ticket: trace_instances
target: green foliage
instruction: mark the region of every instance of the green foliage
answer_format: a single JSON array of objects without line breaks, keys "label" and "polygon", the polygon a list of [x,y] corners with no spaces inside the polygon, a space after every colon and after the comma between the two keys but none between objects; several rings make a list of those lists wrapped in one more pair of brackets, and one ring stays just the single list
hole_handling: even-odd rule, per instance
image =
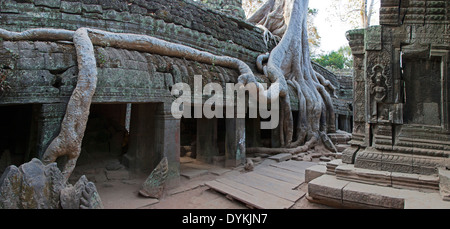
[{"label": "green foliage", "polygon": [[330,53],[322,55],[319,55],[319,57],[312,59],[319,64],[324,67],[329,67],[337,69],[351,68],[353,64],[353,61],[351,55],[351,51],[349,46],[344,46],[346,47],[341,47],[339,50],[330,52]]},{"label": "green foliage", "polygon": [[336,51],[332,51],[332,52],[328,54],[322,55],[319,58],[313,59],[322,66],[326,67],[329,66],[334,68],[343,69],[345,60],[344,57],[337,52]]}]

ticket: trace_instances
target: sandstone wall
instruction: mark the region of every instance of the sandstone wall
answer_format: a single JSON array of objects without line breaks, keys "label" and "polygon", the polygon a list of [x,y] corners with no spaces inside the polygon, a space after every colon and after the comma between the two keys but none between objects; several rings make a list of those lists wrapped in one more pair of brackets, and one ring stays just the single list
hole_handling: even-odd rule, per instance
[{"label": "sandstone wall", "polygon": [[0,28],[15,31],[21,31],[31,28],[47,27],[74,30],[81,27],[95,28],[109,31],[151,35],[155,37],[189,46],[221,55],[233,56],[247,62],[253,66],[256,58],[260,54],[268,51],[262,39],[262,33],[260,29],[239,19],[218,12],[202,5],[186,0],[134,0],[130,1],[118,0],[84,0],[80,1],[70,0],[2,0],[0,4]]}]

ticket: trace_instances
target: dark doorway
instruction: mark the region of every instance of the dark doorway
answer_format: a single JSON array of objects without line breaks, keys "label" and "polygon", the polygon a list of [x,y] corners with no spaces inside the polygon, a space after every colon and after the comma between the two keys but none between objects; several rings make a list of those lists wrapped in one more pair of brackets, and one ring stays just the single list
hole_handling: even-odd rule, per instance
[{"label": "dark doorway", "polygon": [[32,130],[33,116],[33,105],[28,105],[0,106],[0,125],[2,129],[0,132],[0,175],[8,165],[14,165],[18,166],[35,156],[36,152],[35,143],[31,142],[37,134]]},{"label": "dark doorway", "polygon": [[86,175],[90,180],[97,181],[107,180],[102,176],[106,167],[115,162],[119,167],[122,154],[126,153],[129,134],[125,127],[126,109],[126,104],[91,104],[90,113],[81,148],[81,152],[77,162],[77,165],[70,179],[78,180],[81,175]]}]

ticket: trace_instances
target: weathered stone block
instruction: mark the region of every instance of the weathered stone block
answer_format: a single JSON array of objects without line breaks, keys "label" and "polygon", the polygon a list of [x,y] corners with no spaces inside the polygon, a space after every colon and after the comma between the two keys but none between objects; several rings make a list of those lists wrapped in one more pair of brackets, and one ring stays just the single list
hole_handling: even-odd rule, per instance
[{"label": "weathered stone block", "polygon": [[17,60],[17,68],[23,70],[40,70],[45,68],[45,60],[43,56],[39,56],[41,57],[31,58],[21,58]]},{"label": "weathered stone block", "polygon": [[20,41],[22,42],[17,42],[18,48],[21,50],[31,50],[35,49],[34,43],[33,42],[25,41]]},{"label": "weathered stone block", "polygon": [[[68,22],[73,24],[75,21],[76,23],[77,24],[83,21],[83,19],[81,15],[65,13],[61,13],[61,20],[65,22]],[[76,24],[75,26],[77,26]]]},{"label": "weathered stone block", "polygon": [[312,198],[319,197],[317,198],[324,197],[329,198],[338,201],[342,201],[343,198],[342,193],[342,189],[351,182],[347,181],[344,181],[335,179],[333,176],[327,175],[323,175],[318,178],[311,181],[308,185],[308,192],[309,196],[314,197]]},{"label": "weathered stone block", "polygon": [[405,199],[400,197],[398,193],[393,192],[388,188],[370,185],[367,185],[351,182],[342,190],[343,200],[344,204],[349,205],[363,206],[379,208],[399,209],[403,209],[405,204]]},{"label": "weathered stone block", "polygon": [[61,4],[61,12],[65,12],[69,13],[80,14],[82,11],[82,3],[80,2],[70,2],[62,1]]},{"label": "weathered stone block", "polygon": [[17,9],[16,5],[17,5],[16,3],[10,0],[5,0],[0,3],[0,12],[5,13],[19,13],[19,9]]},{"label": "weathered stone block", "polygon": [[317,178],[325,174],[327,169],[326,166],[322,165],[316,165],[310,167],[305,170],[305,182],[308,183]]},{"label": "weathered stone block", "polygon": [[65,184],[63,175],[57,167],[56,163],[53,163],[46,166],[38,159],[32,159],[31,161],[22,165],[18,168],[13,165],[7,168],[7,169],[0,179],[0,208],[4,208],[8,209],[12,208],[17,209],[54,209],[59,208],[60,201],[59,199],[60,191],[64,188]]},{"label": "weathered stone block", "polygon": [[61,4],[61,1],[59,0],[34,0],[34,4],[37,6],[45,6],[51,8],[60,8]]},{"label": "weathered stone block", "polygon": [[371,170],[367,169],[356,168],[352,165],[348,165],[344,164],[336,167],[335,171],[338,179],[342,179],[361,182],[380,185],[385,186],[391,186],[391,172]]},{"label": "weathered stone block", "polygon": [[88,13],[97,13],[101,14],[103,11],[101,6],[100,5],[90,4],[82,4],[82,11]]},{"label": "weathered stone block", "polygon": [[450,201],[450,170],[448,170],[444,168],[439,168],[438,173],[439,171],[439,182],[440,180],[439,186],[440,190],[440,194],[443,200],[448,201]]},{"label": "weathered stone block", "polygon": [[94,183],[88,181],[88,179],[83,175],[76,183],[74,186],[70,185],[65,188],[61,190],[61,207],[64,209],[103,209],[103,205],[96,188]]}]

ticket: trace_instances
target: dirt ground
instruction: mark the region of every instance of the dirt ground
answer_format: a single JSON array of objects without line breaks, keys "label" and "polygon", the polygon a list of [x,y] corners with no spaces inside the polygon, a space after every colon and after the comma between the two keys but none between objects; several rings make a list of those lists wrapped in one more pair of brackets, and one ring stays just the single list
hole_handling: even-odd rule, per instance
[{"label": "dirt ground", "polygon": [[[206,186],[205,182],[217,179],[221,177],[238,175],[243,171],[243,167],[239,167],[217,175],[208,173],[189,179],[183,176],[180,179],[180,185],[174,188],[166,189],[162,198],[158,199],[144,198],[138,194],[139,189],[146,178],[145,176],[136,177],[131,179],[122,179],[110,180],[106,179],[100,182],[95,182],[104,206],[107,209],[246,209],[250,208],[241,202],[228,198],[223,194],[215,191]],[[306,198],[305,195],[295,203],[291,209],[326,209],[330,207],[309,202]],[[307,184],[304,183],[297,188],[300,191],[307,192]],[[211,165],[207,165],[211,168],[216,169]],[[181,167],[183,170],[183,163]]]}]

